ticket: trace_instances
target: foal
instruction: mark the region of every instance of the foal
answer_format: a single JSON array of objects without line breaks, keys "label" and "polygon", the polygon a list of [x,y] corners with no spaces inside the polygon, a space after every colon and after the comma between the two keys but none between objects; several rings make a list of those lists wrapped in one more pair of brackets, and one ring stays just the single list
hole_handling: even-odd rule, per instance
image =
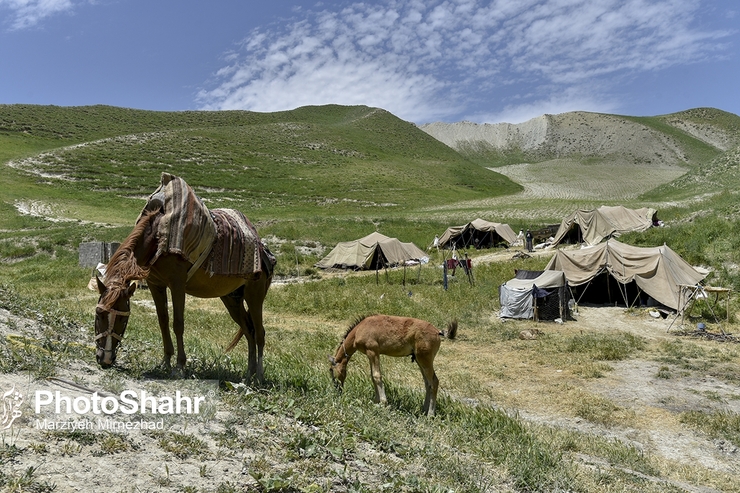
[{"label": "foal", "polygon": [[429,417],[435,415],[438,380],[433,367],[433,361],[439,349],[442,335],[451,340],[456,336],[457,320],[449,321],[446,335],[428,322],[413,318],[384,315],[372,315],[357,320],[348,330],[335,355],[329,356],[331,377],[342,387],[346,377],[346,368],[350,358],[357,350],[363,353],[369,358],[371,374],[375,390],[374,402],[385,404],[387,402],[381,375],[379,358],[381,354],[395,357],[412,356],[412,361],[416,361],[423,375],[426,393],[423,410]]}]

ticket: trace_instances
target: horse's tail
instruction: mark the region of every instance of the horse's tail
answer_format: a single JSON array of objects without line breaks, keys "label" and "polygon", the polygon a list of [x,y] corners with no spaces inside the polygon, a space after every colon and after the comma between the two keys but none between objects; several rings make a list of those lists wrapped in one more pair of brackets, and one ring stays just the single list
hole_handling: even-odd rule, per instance
[{"label": "horse's tail", "polygon": [[443,336],[450,340],[451,340],[455,339],[458,327],[458,320],[454,319],[449,322],[448,323],[447,327],[447,331],[442,333]]},{"label": "horse's tail", "polygon": [[241,327],[240,327],[233,339],[230,343],[225,350],[225,352],[228,352],[232,350],[237,345],[240,340],[245,334],[245,333]]}]

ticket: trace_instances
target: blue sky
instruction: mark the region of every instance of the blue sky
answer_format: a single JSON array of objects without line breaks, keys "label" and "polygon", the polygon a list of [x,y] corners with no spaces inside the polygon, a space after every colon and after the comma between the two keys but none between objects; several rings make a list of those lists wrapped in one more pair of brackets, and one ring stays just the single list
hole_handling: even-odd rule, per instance
[{"label": "blue sky", "polygon": [[640,116],[665,114],[705,105],[740,114],[740,3],[735,0],[409,0],[341,1],[235,0],[0,0],[0,103],[51,104],[65,106],[100,104],[152,110],[239,109],[268,112],[329,103],[381,107],[413,123],[468,121],[518,123],[543,114],[580,110]]}]

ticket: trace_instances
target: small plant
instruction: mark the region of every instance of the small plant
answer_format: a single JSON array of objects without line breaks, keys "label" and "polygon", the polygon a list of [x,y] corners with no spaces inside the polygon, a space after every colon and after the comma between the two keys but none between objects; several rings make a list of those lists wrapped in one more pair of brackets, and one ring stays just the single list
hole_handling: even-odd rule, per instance
[{"label": "small plant", "polygon": [[192,435],[181,433],[170,432],[161,434],[158,442],[160,447],[167,452],[171,453],[179,459],[184,459],[193,456],[204,456],[208,454],[208,445],[202,440]]},{"label": "small plant", "polygon": [[36,493],[48,493],[52,492],[56,489],[56,485],[45,481],[41,482],[37,481],[34,477],[36,471],[35,467],[29,466],[21,476],[8,475],[4,472],[0,472],[0,488],[4,491],[11,493],[33,492]]},{"label": "small plant", "polygon": [[295,478],[295,472],[291,469],[284,471],[271,471],[270,475],[257,471],[250,471],[249,474],[258,482],[265,492],[277,492],[287,490],[291,487]]},{"label": "small plant", "polygon": [[666,379],[670,379],[672,378],[672,374],[669,367],[664,365],[659,368],[659,369],[656,375],[657,378]]},{"label": "small plant", "polygon": [[124,435],[113,433],[106,433],[104,437],[99,440],[100,442],[101,453],[107,455],[125,452],[131,449],[131,445]]}]

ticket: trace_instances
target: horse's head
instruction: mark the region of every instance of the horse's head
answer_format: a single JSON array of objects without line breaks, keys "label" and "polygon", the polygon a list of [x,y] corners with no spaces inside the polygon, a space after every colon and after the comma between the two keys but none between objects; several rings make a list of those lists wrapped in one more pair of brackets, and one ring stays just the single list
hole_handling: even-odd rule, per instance
[{"label": "horse's head", "polygon": [[336,356],[329,356],[330,367],[329,371],[336,388],[340,390],[342,389],[347,373],[347,368],[348,358],[343,355],[338,356],[338,360]]},{"label": "horse's head", "polygon": [[124,335],[130,314],[130,299],[136,288],[135,282],[129,284],[112,282],[107,286],[96,277],[100,297],[96,308],[95,325],[96,358],[99,365],[103,368],[108,368],[114,364],[116,357],[116,350]]}]

